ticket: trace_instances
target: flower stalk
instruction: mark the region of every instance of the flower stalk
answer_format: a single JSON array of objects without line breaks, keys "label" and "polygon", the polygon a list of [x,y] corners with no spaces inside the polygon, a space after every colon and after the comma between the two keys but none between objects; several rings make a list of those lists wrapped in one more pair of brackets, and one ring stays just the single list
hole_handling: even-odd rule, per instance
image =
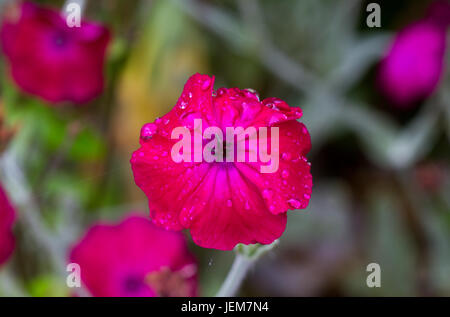
[{"label": "flower stalk", "polygon": [[272,249],[278,244],[278,240],[275,240],[272,244],[266,245],[255,244],[251,245],[245,245],[241,244],[237,245],[235,249],[236,255],[234,261],[230,270],[224,282],[221,287],[216,296],[219,297],[228,297],[235,296],[244,280],[247,273],[254,263],[264,254]]}]

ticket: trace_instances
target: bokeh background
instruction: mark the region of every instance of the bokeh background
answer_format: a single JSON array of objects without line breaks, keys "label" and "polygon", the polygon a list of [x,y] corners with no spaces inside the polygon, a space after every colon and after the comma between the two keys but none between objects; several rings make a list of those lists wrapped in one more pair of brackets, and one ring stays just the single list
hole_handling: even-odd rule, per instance
[{"label": "bokeh background", "polygon": [[[433,94],[410,107],[398,107],[381,94],[376,84],[377,69],[395,34],[410,23],[422,18],[432,1],[377,1],[381,6],[381,28],[368,28],[366,22],[368,0],[284,0],[280,1],[232,0],[130,0],[88,0],[85,15],[108,26],[114,34],[107,53],[106,86],[101,96],[83,106],[65,104],[54,107],[35,97],[23,94],[8,76],[4,59],[0,60],[1,82],[0,99],[4,121],[15,133],[2,155],[2,168],[15,175],[14,180],[2,179],[21,215],[15,226],[17,244],[12,258],[0,271],[0,295],[67,296],[65,264],[68,248],[91,224],[101,220],[119,220],[131,211],[148,213],[146,198],[134,183],[129,162],[132,152],[138,148],[140,126],[168,112],[176,102],[188,77],[196,72],[216,75],[215,89],[224,86],[256,89],[262,97],[278,97],[305,111],[302,120],[309,129],[312,140],[311,162],[314,186],[311,202],[306,210],[289,212],[287,229],[276,248],[260,259],[247,276],[239,295],[263,296],[450,296],[450,79],[447,50],[443,75]],[[213,296],[221,285],[233,259],[233,253],[203,249],[190,242],[190,248],[198,258],[201,295]],[[368,288],[366,266],[373,261],[381,265],[381,288]],[[61,9],[64,1],[34,1]]]}]

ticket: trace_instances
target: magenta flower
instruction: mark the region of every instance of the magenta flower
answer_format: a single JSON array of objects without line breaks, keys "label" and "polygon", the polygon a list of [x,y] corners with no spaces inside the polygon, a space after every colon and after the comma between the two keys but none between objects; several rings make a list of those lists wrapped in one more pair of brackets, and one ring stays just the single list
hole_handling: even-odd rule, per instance
[{"label": "magenta flower", "polygon": [[156,227],[148,219],[138,216],[131,216],[116,225],[97,224],[90,228],[86,234],[71,251],[70,262],[80,264],[82,281],[93,296],[104,297],[142,297],[165,296],[195,296],[197,284],[195,260],[187,248],[186,241],[181,233],[169,231]]},{"label": "magenta flower", "polygon": [[15,217],[15,213],[13,208],[10,203],[3,189],[0,184],[0,265],[4,263],[8,259],[12,253],[14,249],[15,244],[15,240],[14,236],[12,232],[12,228],[14,221]]},{"label": "magenta flower", "polygon": [[81,27],[68,28],[65,18],[57,11],[37,6],[29,2],[24,2],[20,9],[19,17],[6,16],[1,27],[0,38],[4,54],[9,62],[11,75],[15,82],[26,92],[40,97],[52,103],[67,101],[82,103],[89,101],[101,93],[104,85],[104,78],[103,71],[106,48],[110,39],[109,31],[103,26],[82,20]]},{"label": "magenta flower", "polygon": [[444,59],[446,43],[446,29],[441,24],[433,23],[431,19],[426,19],[410,25],[400,32],[399,32],[386,56],[381,63],[378,74],[378,84],[382,92],[395,104],[401,107],[407,107],[431,95],[436,88],[443,72],[444,66]]},{"label": "magenta flower", "polygon": [[[148,197],[151,218],[156,225],[175,230],[189,229],[194,242],[202,247],[229,250],[239,243],[250,244],[256,243],[269,244],[281,236],[285,229],[288,209],[297,209],[306,208],[310,200],[312,181],[309,164],[304,156],[309,152],[311,145],[309,133],[304,125],[296,120],[302,116],[301,109],[291,107],[278,98],[270,98],[260,101],[257,93],[250,89],[224,88],[213,91],[214,78],[206,75],[195,74],[187,81],[182,94],[174,108],[164,116],[153,123],[145,124],[141,131],[141,148],[132,154],[131,163],[136,183]],[[278,168],[269,172],[262,172],[262,168],[269,166],[260,157],[255,161],[217,161],[209,162],[205,159],[195,162],[175,162],[172,153],[175,141],[171,136],[175,128],[184,127],[190,131],[199,130],[198,121],[202,122],[201,132],[205,133],[207,127],[216,127],[225,134],[228,127],[256,128],[270,128],[266,139]],[[252,145],[244,132],[235,137],[248,143],[245,154],[246,159],[263,148],[259,143]],[[236,148],[227,147],[226,143],[233,140],[226,139],[218,148],[223,146],[222,155],[236,156]],[[194,149],[192,157],[202,153],[203,142],[198,149]],[[271,130],[278,127],[278,136]],[[273,145],[279,145],[278,152]],[[279,142],[273,144],[272,139]]]}]

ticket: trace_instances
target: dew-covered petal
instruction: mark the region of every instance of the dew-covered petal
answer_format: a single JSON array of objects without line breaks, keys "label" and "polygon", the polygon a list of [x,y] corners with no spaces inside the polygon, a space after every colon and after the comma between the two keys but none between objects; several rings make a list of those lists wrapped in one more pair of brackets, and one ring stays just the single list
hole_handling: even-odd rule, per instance
[{"label": "dew-covered petal", "polygon": [[158,125],[158,134],[166,138],[170,139],[173,129],[180,127],[186,127],[190,130],[194,130],[194,119],[202,119],[203,129],[207,128],[210,125],[215,125],[212,104],[212,96],[214,80],[214,77],[211,77],[197,73],[189,78],[184,87],[183,91],[176,104],[171,111],[154,122]]},{"label": "dew-covered petal", "polygon": [[[253,162],[236,163],[236,166],[243,175],[258,188],[266,203],[267,207],[272,213],[277,214],[286,212],[287,210],[302,209],[306,208],[310,200],[312,188],[312,177],[310,171],[310,165],[306,158],[311,146],[310,136],[304,124],[294,121],[289,121],[278,125],[279,129],[279,166],[275,173],[261,173],[261,167],[269,163]],[[269,133],[268,145],[272,137]]]},{"label": "dew-covered petal", "polygon": [[153,137],[143,142],[141,148],[134,152],[131,160],[131,164],[136,184],[140,187],[147,196],[149,201],[150,214],[154,223],[169,229],[176,230],[184,229],[179,220],[179,214],[184,206],[184,202],[189,198],[193,191],[203,180],[211,166],[206,163],[185,162],[175,163],[171,155],[171,150],[175,141],[164,138],[159,135]]},{"label": "dew-covered petal", "polygon": [[257,243],[269,244],[281,236],[285,229],[286,223],[286,214],[273,215],[267,208],[257,188],[252,184],[232,165],[225,167],[218,165],[214,165],[198,188],[185,204],[185,208],[180,216],[188,227],[195,243],[203,247],[224,250],[232,250],[237,243],[250,244]]}]

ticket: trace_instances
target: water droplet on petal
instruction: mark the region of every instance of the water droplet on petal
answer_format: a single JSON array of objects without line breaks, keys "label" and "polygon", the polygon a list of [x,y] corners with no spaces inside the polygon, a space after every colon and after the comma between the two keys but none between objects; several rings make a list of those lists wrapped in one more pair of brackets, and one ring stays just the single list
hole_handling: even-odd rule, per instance
[{"label": "water droplet on petal", "polygon": [[187,106],[188,105],[187,102],[183,101],[181,101],[179,106],[181,110],[182,109],[185,109]]},{"label": "water droplet on petal", "polygon": [[311,197],[311,195],[306,193],[302,196],[306,199],[309,200]]},{"label": "water droplet on petal", "polygon": [[[249,88],[244,89],[253,96],[256,97],[257,100],[260,101],[260,98],[258,93],[255,89]],[[248,94],[247,95],[248,97]]]},{"label": "water droplet on petal", "polygon": [[209,78],[203,82],[201,86],[202,91],[203,90],[207,90],[210,87],[211,83],[211,79]]},{"label": "water droplet on petal", "polygon": [[301,207],[301,202],[299,200],[292,198],[287,201],[288,205],[292,208],[297,209]]},{"label": "water droplet on petal", "polygon": [[263,198],[267,199],[271,199],[273,196],[273,191],[270,189],[264,189],[262,193]]},{"label": "water droplet on petal", "polygon": [[245,204],[245,208],[246,210],[250,210],[250,206],[249,201],[246,201]]},{"label": "water droplet on petal", "polygon": [[140,137],[143,140],[149,140],[157,131],[157,125],[153,123],[147,123],[141,128]]},{"label": "water droplet on petal", "polygon": [[279,113],[271,116],[268,120],[268,125],[270,126],[280,122],[287,119],[287,116],[285,114]]},{"label": "water droplet on petal", "polygon": [[282,178],[286,178],[285,179],[289,177],[289,171],[285,169],[284,169],[281,174]]},{"label": "water droplet on petal", "polygon": [[282,159],[287,161],[291,159],[291,154],[287,152],[283,152],[285,153],[282,153]]},{"label": "water droplet on petal", "polygon": [[233,204],[231,200],[229,198],[227,201],[227,205],[228,207],[232,207]]}]

